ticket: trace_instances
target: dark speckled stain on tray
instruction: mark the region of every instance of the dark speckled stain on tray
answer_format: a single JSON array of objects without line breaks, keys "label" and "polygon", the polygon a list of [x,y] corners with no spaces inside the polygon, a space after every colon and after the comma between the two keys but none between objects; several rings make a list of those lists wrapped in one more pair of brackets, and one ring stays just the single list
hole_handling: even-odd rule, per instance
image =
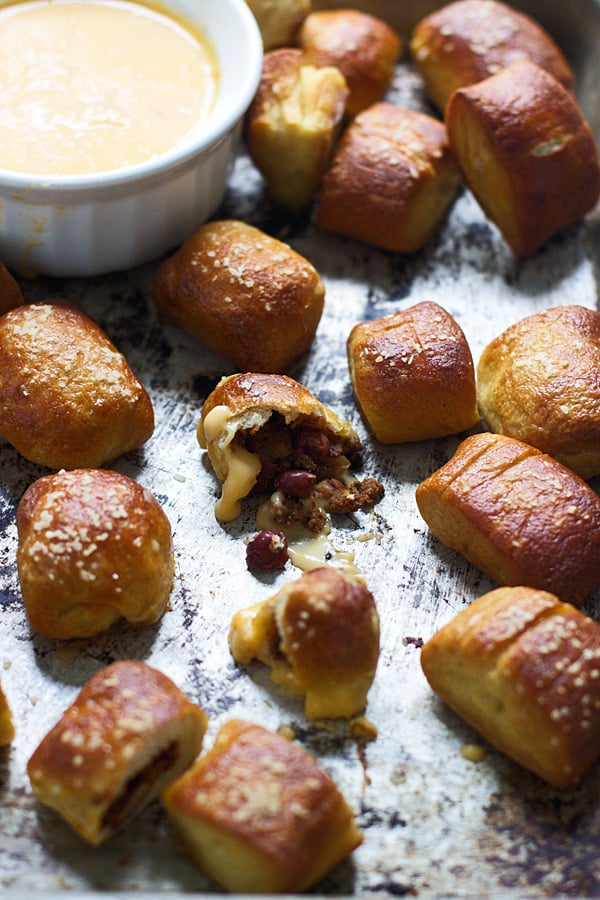
[{"label": "dark speckled stain on tray", "polygon": [[[591,773],[578,788],[563,793],[542,791],[536,782],[514,768],[510,781],[503,786],[503,791],[492,795],[485,811],[486,825],[480,836],[480,847],[485,858],[500,874],[502,887],[520,890],[542,888],[546,896],[559,896],[600,897],[600,824],[592,811],[597,808],[600,797],[600,777],[597,772]],[[548,871],[555,873],[552,886],[548,884]]]}]

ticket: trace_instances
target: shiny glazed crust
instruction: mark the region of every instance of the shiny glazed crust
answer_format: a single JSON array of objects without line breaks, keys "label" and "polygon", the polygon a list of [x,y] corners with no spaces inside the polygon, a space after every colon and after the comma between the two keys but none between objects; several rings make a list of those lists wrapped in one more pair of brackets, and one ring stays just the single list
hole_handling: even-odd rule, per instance
[{"label": "shiny glazed crust", "polygon": [[314,884],[356,848],[363,841],[353,813],[337,787],[312,756],[299,746],[261,726],[232,719],[221,728],[211,749],[162,794],[162,802],[196,864],[227,891],[243,893],[278,893],[303,891]]},{"label": "shiny glazed crust", "polygon": [[354,116],[381,99],[391,83],[396,63],[402,53],[402,42],[398,34],[383,20],[362,11],[351,9],[314,11],[305,18],[298,35],[298,45],[308,61],[317,66],[336,66],[343,74],[349,89],[346,111],[349,116]]},{"label": "shiny glazed crust", "polygon": [[263,40],[263,45],[265,52],[275,48],[293,45],[297,38],[298,30],[304,19],[311,10],[311,0],[246,0],[257,21]]},{"label": "shiny glazed crust", "polygon": [[122,827],[192,763],[200,750],[207,725],[207,718],[201,708],[189,700],[167,676],[140,661],[119,661],[97,672],[83,688],[73,703],[39,745],[29,760],[28,772],[34,794],[39,801],[56,811],[80,836],[93,845],[101,844]]},{"label": "shiny glazed crust", "polygon": [[517,257],[524,257],[532,254],[558,232],[578,221],[594,207],[600,195],[600,166],[594,137],[571,93],[544,70],[528,62],[514,64],[477,84],[456,90],[447,104],[445,117],[450,143],[462,170],[466,182],[490,220],[496,224]]},{"label": "shiny glazed crust", "polygon": [[420,21],[414,28],[410,43],[410,50],[418,70],[424,80],[428,95],[442,113],[454,89],[481,81],[513,63],[528,60],[546,70],[566,87],[570,87],[574,79],[573,72],[563,53],[547,32],[536,22],[524,13],[496,0],[459,0],[442,7]]},{"label": "shiny glazed crust", "polygon": [[245,135],[247,148],[255,165],[262,174],[274,199],[282,205],[295,211],[300,210],[311,202],[330,158],[343,117],[348,90],[344,77],[334,66],[318,67],[306,63],[300,49],[286,48],[265,54],[260,84],[245,119]]},{"label": "shiny glazed crust", "polygon": [[511,326],[487,345],[483,351],[477,367],[478,396],[481,412],[490,430],[516,438],[532,445],[554,457],[584,478],[590,478],[600,473],[600,312],[579,306],[560,306],[531,315]]},{"label": "shiny glazed crust", "polygon": [[121,353],[116,349],[102,329],[80,310],[60,300],[17,306],[0,317],[0,432],[26,459],[54,469],[99,466],[143,444],[153,434],[154,416],[150,398]]},{"label": "shiny glazed crust", "polygon": [[[198,441],[206,449],[217,476],[223,480],[228,475],[223,449],[231,443],[232,435],[256,431],[268,421],[274,413],[278,413],[290,427],[301,424],[308,424],[329,434],[341,443],[342,452],[355,453],[361,449],[360,439],[348,421],[342,419],[301,384],[288,376],[275,374],[243,373],[224,377],[204,402],[198,429]],[[204,422],[211,411],[220,406],[228,407],[230,414],[215,439],[207,441],[204,431]]]},{"label": "shiny glazed crust", "polygon": [[451,459],[416,488],[418,510],[434,535],[445,544],[463,555],[501,585],[525,585],[552,592],[565,602],[580,606],[586,596],[600,584],[600,499],[587,483],[557,461],[526,444],[508,437],[486,433],[465,438]]},{"label": "shiny glazed crust", "polygon": [[229,642],[234,660],[243,665],[257,659],[271,667],[271,679],[288,693],[305,697],[305,714],[310,719],[330,717],[353,717],[364,710],[369,689],[374,679],[379,653],[379,620],[373,596],[364,583],[330,567],[321,567],[305,573],[298,579],[283,586],[274,596],[234,615],[231,623]]},{"label": "shiny glazed crust", "polygon": [[436,303],[424,302],[382,318],[357,324],[351,331],[347,341],[348,364],[355,397],[364,418],[378,440],[384,444],[423,440],[460,432],[474,426],[478,421],[474,367],[471,352],[461,328],[451,315]]},{"label": "shiny glazed crust", "polygon": [[553,594],[525,587],[517,586],[496,589],[477,599],[437,632],[423,647],[421,659],[423,670],[433,690],[480,734],[508,756],[557,788],[567,788],[576,784],[600,756],[600,626],[569,604],[562,603]]},{"label": "shiny glazed crust", "polygon": [[15,732],[11,710],[3,690],[0,685],[0,748],[10,744],[15,736]]},{"label": "shiny glazed crust", "polygon": [[289,369],[310,347],[322,313],[325,293],[322,280],[312,265],[290,247],[254,227],[237,220],[222,220],[208,223],[193,233],[175,253],[161,264],[154,279],[152,293],[155,304],[167,319],[184,329],[242,371],[280,372]]},{"label": "shiny glazed crust", "polygon": [[27,616],[33,629],[48,637],[64,639],[97,635],[122,618],[137,626],[154,624],[167,608],[174,578],[174,560],[170,522],[156,498],[140,484],[124,475],[109,470],[72,470],[41,477],[27,489],[18,506],[16,519],[18,535],[17,559],[18,575]]},{"label": "shiny glazed crust", "polygon": [[357,116],[344,132],[322,181],[316,217],[317,224],[324,228],[393,252],[412,253],[423,247],[433,236],[440,226],[459,190],[460,174],[449,148],[445,126],[433,117],[386,102],[375,104]]}]

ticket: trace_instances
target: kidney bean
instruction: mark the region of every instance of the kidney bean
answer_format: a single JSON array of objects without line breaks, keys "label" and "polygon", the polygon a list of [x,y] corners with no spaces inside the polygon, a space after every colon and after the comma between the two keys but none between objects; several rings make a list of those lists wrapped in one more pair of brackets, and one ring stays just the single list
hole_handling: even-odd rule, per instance
[{"label": "kidney bean", "polygon": [[277,478],[275,484],[276,488],[284,494],[288,496],[300,499],[306,499],[310,496],[312,488],[316,481],[316,475],[305,470],[298,469],[283,471]]},{"label": "kidney bean", "polygon": [[262,530],[248,543],[246,551],[246,563],[249,571],[280,569],[284,568],[288,560],[288,547],[285,535],[281,532],[269,530]]},{"label": "kidney bean", "polygon": [[331,449],[331,442],[328,436],[324,432],[311,428],[298,428],[293,432],[295,444],[295,448],[298,453],[303,454],[315,460],[322,460],[329,456]]}]

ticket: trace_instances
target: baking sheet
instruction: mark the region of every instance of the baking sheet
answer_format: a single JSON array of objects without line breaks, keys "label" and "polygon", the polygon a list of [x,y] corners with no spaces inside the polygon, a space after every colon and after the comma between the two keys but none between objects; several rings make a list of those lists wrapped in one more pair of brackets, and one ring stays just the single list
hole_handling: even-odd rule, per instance
[{"label": "baking sheet", "polygon": [[[283,573],[257,576],[246,571],[244,538],[254,532],[254,510],[248,505],[241,519],[223,528],[211,513],[219,488],[194,437],[202,401],[229,366],[197,341],[161,320],[150,302],[150,289],[157,262],[134,271],[88,280],[32,279],[21,282],[27,301],[59,296],[80,304],[111,335],[149,391],[155,405],[156,431],[145,447],[116,461],[114,468],[141,481],[160,499],[172,523],[177,556],[177,575],[171,609],[157,626],[141,631],[120,626],[98,640],[63,643],[32,634],[23,613],[15,567],[16,533],[13,514],[24,489],[47,471],[24,460],[6,442],[0,442],[1,592],[0,677],[14,714],[17,736],[11,749],[0,753],[0,890],[22,896],[87,895],[182,895],[219,891],[180,853],[159,803],[153,804],[112,842],[99,849],[88,848],[56,816],[33,801],[25,771],[28,757],[86,680],[100,667],[120,658],[140,658],[162,670],[203,706],[211,719],[205,747],[223,722],[235,715],[275,728],[287,723],[330,772],[357,811],[364,845],[314,889],[322,894],[387,894],[432,897],[600,896],[600,771],[597,766],[577,789],[559,794],[490,748],[480,763],[469,762],[460,754],[464,744],[479,743],[477,736],[432,695],[419,668],[419,645],[466,604],[495,585],[464,560],[431,538],[415,507],[414,487],[451,455],[460,437],[385,448],[370,438],[353,402],[345,355],[345,339],[353,324],[429,299],[442,304],[461,324],[476,360],[485,344],[511,323],[535,311],[565,302],[597,307],[600,214],[556,237],[533,258],[517,262],[468,192],[463,190],[439,236],[419,254],[405,258],[319,231],[308,217],[292,222],[272,208],[260,177],[241,149],[219,216],[239,217],[290,243],[314,264],[326,283],[326,309],[310,354],[291,374],[352,423],[365,442],[365,472],[383,481],[387,495],[375,509],[334,523],[334,545],[352,551],[376,598],[382,624],[382,655],[365,714],[378,729],[377,739],[364,744],[352,738],[346,724],[335,721],[325,728],[306,722],[300,702],[285,700],[260,667],[236,668],[228,652],[227,633],[233,612],[268,596],[300,572],[289,565]],[[517,5],[535,14],[561,40],[577,70],[580,102],[599,137],[600,5],[596,0],[541,2]],[[387,17],[404,30],[436,4],[382,1],[356,4]],[[399,66],[390,97],[400,104],[423,109],[422,85],[406,60]],[[587,612],[600,616],[600,594],[590,597]]]}]

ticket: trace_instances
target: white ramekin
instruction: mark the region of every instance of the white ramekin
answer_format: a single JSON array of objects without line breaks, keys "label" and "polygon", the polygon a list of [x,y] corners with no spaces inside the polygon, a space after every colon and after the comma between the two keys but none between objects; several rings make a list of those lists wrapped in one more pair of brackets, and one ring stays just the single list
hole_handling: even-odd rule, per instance
[{"label": "white ramekin", "polygon": [[[245,0],[162,0],[162,6],[176,11],[202,27],[215,48],[220,72],[219,93],[205,128],[187,144],[150,162],[101,174],[57,177],[21,175],[0,169],[0,261],[17,273],[70,277],[90,276],[131,268],[156,258],[180,243],[215,211],[222,199],[241,132],[243,117],[258,85],[262,63],[262,42],[258,26]],[[1,7],[11,0],[0,0]]]}]

